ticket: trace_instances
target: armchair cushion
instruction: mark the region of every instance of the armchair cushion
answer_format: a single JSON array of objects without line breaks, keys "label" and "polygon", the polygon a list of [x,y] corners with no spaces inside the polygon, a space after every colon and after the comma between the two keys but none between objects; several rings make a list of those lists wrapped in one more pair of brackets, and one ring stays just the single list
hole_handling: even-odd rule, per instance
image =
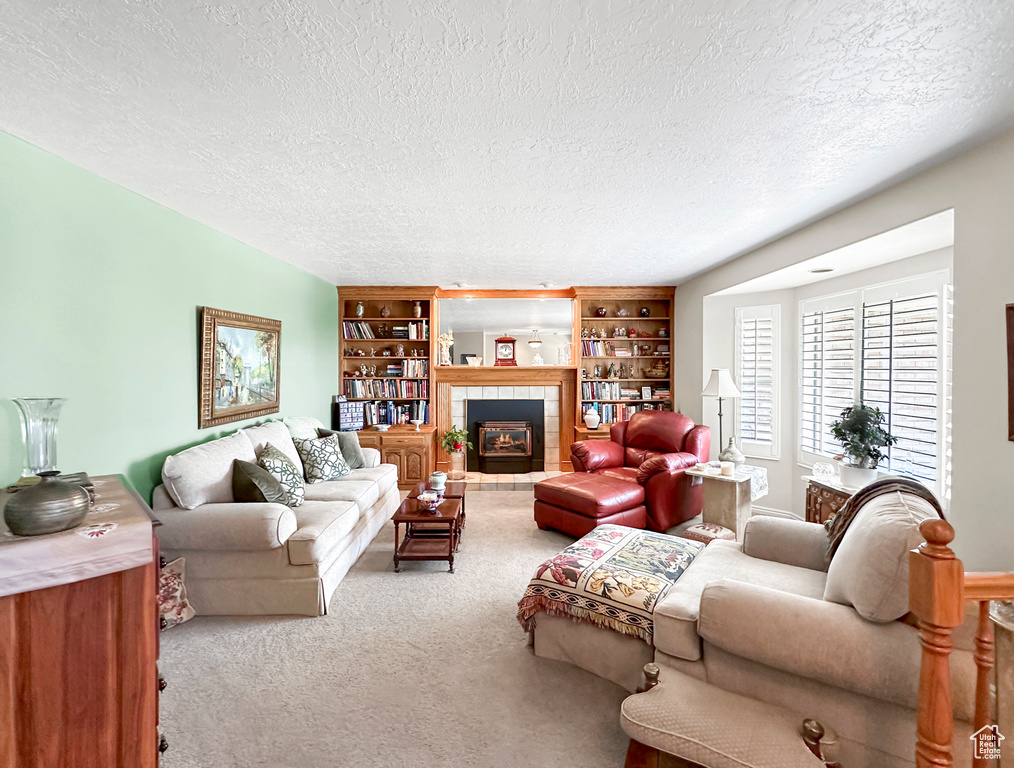
[{"label": "armchair cushion", "polygon": [[704,640],[738,656],[784,671],[858,693],[909,707],[917,706],[921,652],[917,630],[901,622],[878,624],[864,620],[851,608],[808,596],[793,594],[764,586],[720,579],[712,582],[704,590],[701,598],[699,632]]},{"label": "armchair cushion", "polygon": [[743,553],[751,557],[824,572],[827,568],[825,556],[827,545],[827,532],[823,525],[799,520],[760,515],[754,515],[747,522],[743,537]]},{"label": "armchair cushion", "polygon": [[908,493],[895,492],[871,499],[859,510],[844,536],[828,568],[824,600],[852,606],[860,615],[872,621],[885,622],[896,620],[908,612],[908,552],[923,542],[918,526],[922,521],[938,517],[938,513],[927,500]]},{"label": "armchair cushion", "polygon": [[160,510],[159,518],[163,525],[159,528],[159,537],[164,548],[170,551],[191,550],[224,551],[228,550],[249,551],[269,550],[282,546],[297,529],[297,522],[292,510],[282,504],[266,503],[208,503],[191,510],[172,508]]},{"label": "armchair cushion", "polygon": [[645,484],[651,476],[659,472],[669,473],[693,467],[698,463],[697,457],[689,453],[675,452],[663,454],[650,458],[638,467],[636,478],[641,485]]},{"label": "armchair cushion", "polygon": [[596,440],[574,442],[571,446],[572,462],[576,471],[589,472],[610,467],[620,467],[624,466],[623,449],[621,445],[612,441]]}]

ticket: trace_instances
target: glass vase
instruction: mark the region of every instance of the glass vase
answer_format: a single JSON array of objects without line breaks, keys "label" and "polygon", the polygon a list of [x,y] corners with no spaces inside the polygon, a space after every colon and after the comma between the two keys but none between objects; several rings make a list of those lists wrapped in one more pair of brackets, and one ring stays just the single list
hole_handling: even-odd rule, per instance
[{"label": "glass vase", "polygon": [[466,475],[465,466],[465,454],[462,450],[450,453],[451,464],[448,479],[457,481],[464,480]]},{"label": "glass vase", "polygon": [[26,446],[26,461],[22,476],[31,477],[41,472],[56,470],[57,460],[56,442],[57,432],[57,423],[64,398],[13,398],[21,414],[23,436]]}]

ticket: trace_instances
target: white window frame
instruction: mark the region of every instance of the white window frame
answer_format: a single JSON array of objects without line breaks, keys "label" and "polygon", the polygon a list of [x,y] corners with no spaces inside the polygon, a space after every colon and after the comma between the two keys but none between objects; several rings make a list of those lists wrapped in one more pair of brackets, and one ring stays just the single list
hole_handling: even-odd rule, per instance
[{"label": "white window frame", "polygon": [[852,306],[855,312],[855,335],[853,377],[853,401],[858,402],[861,395],[863,312],[863,305],[884,302],[890,299],[902,299],[918,295],[937,294],[941,333],[938,357],[938,375],[939,387],[937,411],[937,483],[933,489],[945,504],[950,494],[951,333],[952,319],[951,277],[949,271],[943,270],[903,279],[864,287],[849,291],[801,300],[798,304],[797,319],[797,337],[798,341],[797,374],[796,443],[797,461],[800,466],[811,467],[816,462],[826,462],[831,457],[804,451],[801,444],[802,428],[802,414],[803,338],[802,319],[806,313]]},{"label": "white window frame", "polygon": [[781,326],[779,305],[762,305],[737,308],[735,312],[734,378],[742,391],[743,376],[742,365],[742,332],[744,320],[770,319],[772,323],[772,366],[771,431],[772,439],[770,444],[744,439],[742,435],[742,413],[740,400],[736,401],[734,425],[737,433],[740,437],[740,449],[747,457],[774,460],[780,459],[780,404],[781,384],[780,377],[781,355]]}]

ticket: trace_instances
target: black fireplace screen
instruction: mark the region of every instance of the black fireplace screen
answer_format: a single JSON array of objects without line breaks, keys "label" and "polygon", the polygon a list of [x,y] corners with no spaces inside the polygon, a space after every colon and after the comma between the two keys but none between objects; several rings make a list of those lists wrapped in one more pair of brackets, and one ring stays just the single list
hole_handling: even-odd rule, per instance
[{"label": "black fireplace screen", "polygon": [[483,422],[479,425],[479,456],[524,457],[531,455],[532,431],[530,422],[507,421]]}]

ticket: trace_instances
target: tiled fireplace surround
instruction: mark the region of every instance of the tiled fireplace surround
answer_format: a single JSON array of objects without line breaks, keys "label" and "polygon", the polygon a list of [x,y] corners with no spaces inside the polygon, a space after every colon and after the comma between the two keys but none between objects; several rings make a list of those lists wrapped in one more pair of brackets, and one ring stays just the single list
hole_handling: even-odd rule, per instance
[{"label": "tiled fireplace surround", "polygon": [[559,385],[547,385],[543,386],[453,386],[451,392],[451,421],[458,428],[465,428],[466,400],[493,400],[532,399],[544,401],[545,465],[546,471],[559,471],[560,421],[560,404],[561,394]]}]

